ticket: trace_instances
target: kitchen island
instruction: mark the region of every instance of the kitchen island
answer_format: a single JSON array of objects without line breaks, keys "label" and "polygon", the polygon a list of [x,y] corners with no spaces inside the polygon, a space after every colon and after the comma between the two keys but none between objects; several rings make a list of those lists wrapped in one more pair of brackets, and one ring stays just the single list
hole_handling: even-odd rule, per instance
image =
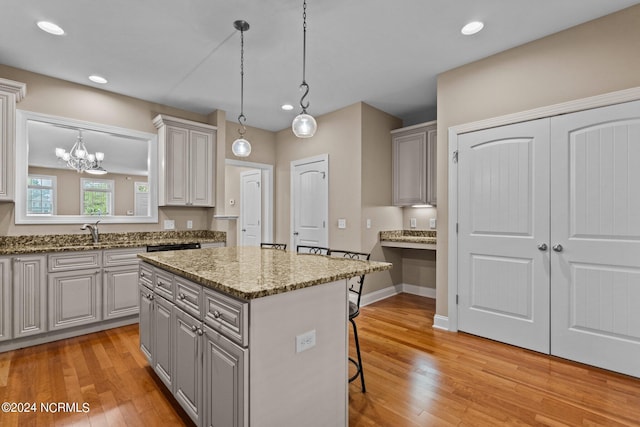
[{"label": "kitchen island", "polygon": [[158,376],[197,425],[279,426],[288,425],[323,426],[346,426],[348,418],[348,379],[347,278],[389,269],[391,264],[296,253],[250,247],[230,247],[140,254],[140,301],[141,307],[140,330],[141,348]]}]

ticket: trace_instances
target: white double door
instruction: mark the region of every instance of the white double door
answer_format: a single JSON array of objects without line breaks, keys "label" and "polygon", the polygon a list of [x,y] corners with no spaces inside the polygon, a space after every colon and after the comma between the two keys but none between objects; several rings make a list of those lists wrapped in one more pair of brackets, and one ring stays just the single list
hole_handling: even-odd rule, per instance
[{"label": "white double door", "polygon": [[640,102],[633,102],[465,134],[459,137],[458,192],[458,321],[460,330],[534,350],[640,377]]}]

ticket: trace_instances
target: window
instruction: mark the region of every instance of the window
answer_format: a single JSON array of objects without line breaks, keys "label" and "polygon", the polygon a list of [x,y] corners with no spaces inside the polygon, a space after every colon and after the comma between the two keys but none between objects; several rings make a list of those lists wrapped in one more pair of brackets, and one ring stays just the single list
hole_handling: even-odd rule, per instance
[{"label": "window", "polygon": [[83,215],[104,216],[113,215],[114,185],[114,181],[110,180],[83,178],[81,180],[81,211]]},{"label": "window", "polygon": [[28,178],[27,201],[27,215],[56,215],[56,176],[36,175],[29,175]]}]

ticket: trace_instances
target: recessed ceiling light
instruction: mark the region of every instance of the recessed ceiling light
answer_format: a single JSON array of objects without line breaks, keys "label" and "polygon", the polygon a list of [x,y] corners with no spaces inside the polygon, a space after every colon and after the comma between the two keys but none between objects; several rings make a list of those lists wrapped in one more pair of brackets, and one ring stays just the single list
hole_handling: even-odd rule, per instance
[{"label": "recessed ceiling light", "polygon": [[285,111],[290,111],[294,109],[293,105],[289,104],[283,104],[281,107],[281,109]]},{"label": "recessed ceiling light", "polygon": [[461,33],[464,35],[472,35],[477,33],[483,29],[484,25],[482,22],[478,21],[474,21],[467,24],[461,29]]},{"label": "recessed ceiling light", "polygon": [[65,33],[63,29],[57,25],[51,22],[45,21],[39,21],[38,23],[37,21],[37,26],[42,30],[48,33],[55,35],[62,35]]},{"label": "recessed ceiling light", "polygon": [[88,77],[90,80],[96,83],[102,84],[106,84],[107,83],[107,79],[101,76],[97,75],[92,75]]}]

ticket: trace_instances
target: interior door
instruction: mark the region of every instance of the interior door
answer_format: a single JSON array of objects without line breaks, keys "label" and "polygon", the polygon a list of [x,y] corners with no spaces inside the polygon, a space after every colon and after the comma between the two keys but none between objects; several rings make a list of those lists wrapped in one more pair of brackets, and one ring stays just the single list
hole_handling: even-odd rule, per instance
[{"label": "interior door", "polygon": [[640,102],[633,102],[556,117],[552,119],[551,194],[552,206],[551,225],[553,249],[551,259],[551,350],[554,355],[640,377]]},{"label": "interior door", "polygon": [[534,121],[460,135],[458,159],[459,186],[458,193],[458,256],[459,268],[458,291],[458,320],[459,330],[545,353],[549,352],[549,125],[548,118]]},{"label": "interior door", "polygon": [[261,224],[262,212],[262,183],[261,176],[262,174],[260,170],[252,170],[240,173],[241,189],[240,222],[241,226],[240,241],[240,246],[259,246],[262,240],[262,228]]},{"label": "interior door", "polygon": [[292,162],[292,189],[291,193],[292,213],[292,235],[291,246],[293,251],[299,245],[328,247],[328,156],[320,156],[313,158],[300,160]]}]

